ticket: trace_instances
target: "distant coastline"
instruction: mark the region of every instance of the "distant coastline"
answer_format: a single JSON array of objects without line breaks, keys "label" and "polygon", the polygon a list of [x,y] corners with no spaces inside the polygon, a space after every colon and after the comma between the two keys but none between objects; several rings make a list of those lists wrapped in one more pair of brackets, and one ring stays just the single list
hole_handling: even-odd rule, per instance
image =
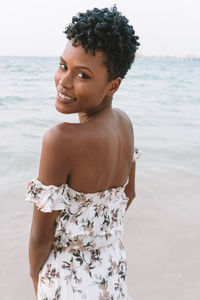
[{"label": "distant coastline", "polygon": [[[200,60],[200,55],[195,55],[191,54],[181,55],[180,56],[176,55],[144,55],[141,53],[136,53],[136,57],[137,59],[140,58],[150,59],[169,60],[173,59],[180,60]],[[0,58],[4,58],[5,57],[10,58],[8,57],[19,58],[45,58],[56,58],[59,56],[43,56],[25,55],[26,56],[20,55],[0,55]]]},{"label": "distant coastline", "polygon": [[186,60],[198,60],[200,59],[200,55],[196,55],[190,54],[182,55],[178,56],[180,55],[143,55],[142,53],[138,53],[137,55],[136,53],[136,57],[139,58],[161,59],[169,59]]}]

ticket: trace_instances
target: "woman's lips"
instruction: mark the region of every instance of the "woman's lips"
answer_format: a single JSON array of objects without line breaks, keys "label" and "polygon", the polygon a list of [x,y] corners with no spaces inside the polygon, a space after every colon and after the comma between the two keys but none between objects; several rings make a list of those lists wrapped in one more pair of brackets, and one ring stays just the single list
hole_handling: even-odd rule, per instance
[{"label": "woman's lips", "polygon": [[77,99],[76,98],[72,98],[66,95],[65,95],[58,91],[57,95],[57,99],[59,102],[67,104],[70,103],[77,101]]}]

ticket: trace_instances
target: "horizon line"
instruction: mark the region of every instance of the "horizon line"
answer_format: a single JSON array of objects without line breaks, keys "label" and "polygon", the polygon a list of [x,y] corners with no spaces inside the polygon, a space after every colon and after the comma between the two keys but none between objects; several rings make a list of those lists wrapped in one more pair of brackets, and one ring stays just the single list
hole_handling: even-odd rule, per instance
[{"label": "horizon line", "polygon": [[[168,58],[184,58],[189,59],[194,58],[199,59],[200,57],[200,55],[190,54],[181,55],[169,54],[164,55],[150,54],[145,55],[140,53],[135,55],[135,58]],[[57,56],[59,59],[59,54],[58,56],[54,55],[1,55],[0,53],[0,57],[27,57],[44,58],[48,58],[52,57],[56,58]]]}]

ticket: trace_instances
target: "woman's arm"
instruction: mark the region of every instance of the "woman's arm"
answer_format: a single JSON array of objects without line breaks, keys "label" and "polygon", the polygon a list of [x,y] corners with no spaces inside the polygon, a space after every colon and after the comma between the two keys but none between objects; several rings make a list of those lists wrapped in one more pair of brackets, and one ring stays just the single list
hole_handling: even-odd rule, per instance
[{"label": "woman's arm", "polygon": [[125,190],[124,190],[126,195],[129,199],[128,203],[127,204],[126,211],[135,197],[136,196],[135,189],[135,175],[136,167],[136,163],[135,159],[132,161],[131,168],[129,176],[129,181],[125,188]]},{"label": "woman's arm", "polygon": [[[29,255],[30,271],[30,275],[33,280],[34,288],[38,279],[38,275],[41,268],[47,259],[51,249],[55,234],[56,219],[60,211],[53,211],[49,213],[48,212],[44,213],[44,212],[38,210],[37,206],[34,204],[33,216],[32,221],[30,237],[29,242]],[[68,154],[65,146],[65,153],[63,150],[63,137],[58,127],[53,127],[55,128],[49,130],[45,135],[43,139],[38,179],[45,185],[51,185],[60,186],[65,183],[69,172],[68,168],[70,164],[66,163]]]},{"label": "woman's arm", "polygon": [[54,239],[55,231],[55,220],[59,211],[54,211],[51,213],[46,213],[40,212],[37,208],[35,204],[34,207],[33,216],[29,244],[29,253],[30,271],[30,275],[33,280],[37,279],[39,271],[45,262],[49,254]]}]

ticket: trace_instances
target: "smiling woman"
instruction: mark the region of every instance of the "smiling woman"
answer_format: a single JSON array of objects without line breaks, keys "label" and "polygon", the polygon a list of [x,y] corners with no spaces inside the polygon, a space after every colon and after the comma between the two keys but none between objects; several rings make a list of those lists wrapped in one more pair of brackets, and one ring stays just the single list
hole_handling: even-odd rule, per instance
[{"label": "smiling woman", "polygon": [[[103,63],[105,59],[105,54],[100,50],[96,50],[96,54],[95,57],[90,49],[86,54],[83,47],[79,44],[76,47],[69,41],[60,59],[59,68],[55,75],[55,82],[58,93],[56,104],[56,109],[62,113],[80,113],[86,111],[93,111],[93,115],[95,112],[95,108],[98,110],[105,105],[105,99],[102,103],[102,98],[109,97],[116,91],[120,84],[122,78],[118,77],[109,82],[108,79],[108,73],[106,65]],[[67,103],[74,104],[67,106],[61,104],[68,104]],[[110,101],[106,101],[106,105],[110,104]]]},{"label": "smiling woman", "polygon": [[134,138],[133,127],[127,114],[120,110],[112,108],[112,99],[120,84],[135,58],[135,53],[139,44],[132,26],[128,25],[128,21],[115,7],[111,9],[95,9],[82,13],[72,19],[72,23],[67,27],[66,31],[68,42],[60,58],[59,66],[55,76],[55,83],[57,90],[57,94],[55,106],[58,111],[64,114],[78,113],[80,123],[76,124],[64,122],[48,130],[44,135],[38,176],[29,182],[27,192],[26,200],[34,203],[34,207],[29,248],[30,272],[38,300],[69,299],[107,300],[116,299],[129,299],[127,288],[127,274],[126,253],[124,248],[122,236],[123,230],[123,219],[126,211],[135,196],[135,171]]}]

